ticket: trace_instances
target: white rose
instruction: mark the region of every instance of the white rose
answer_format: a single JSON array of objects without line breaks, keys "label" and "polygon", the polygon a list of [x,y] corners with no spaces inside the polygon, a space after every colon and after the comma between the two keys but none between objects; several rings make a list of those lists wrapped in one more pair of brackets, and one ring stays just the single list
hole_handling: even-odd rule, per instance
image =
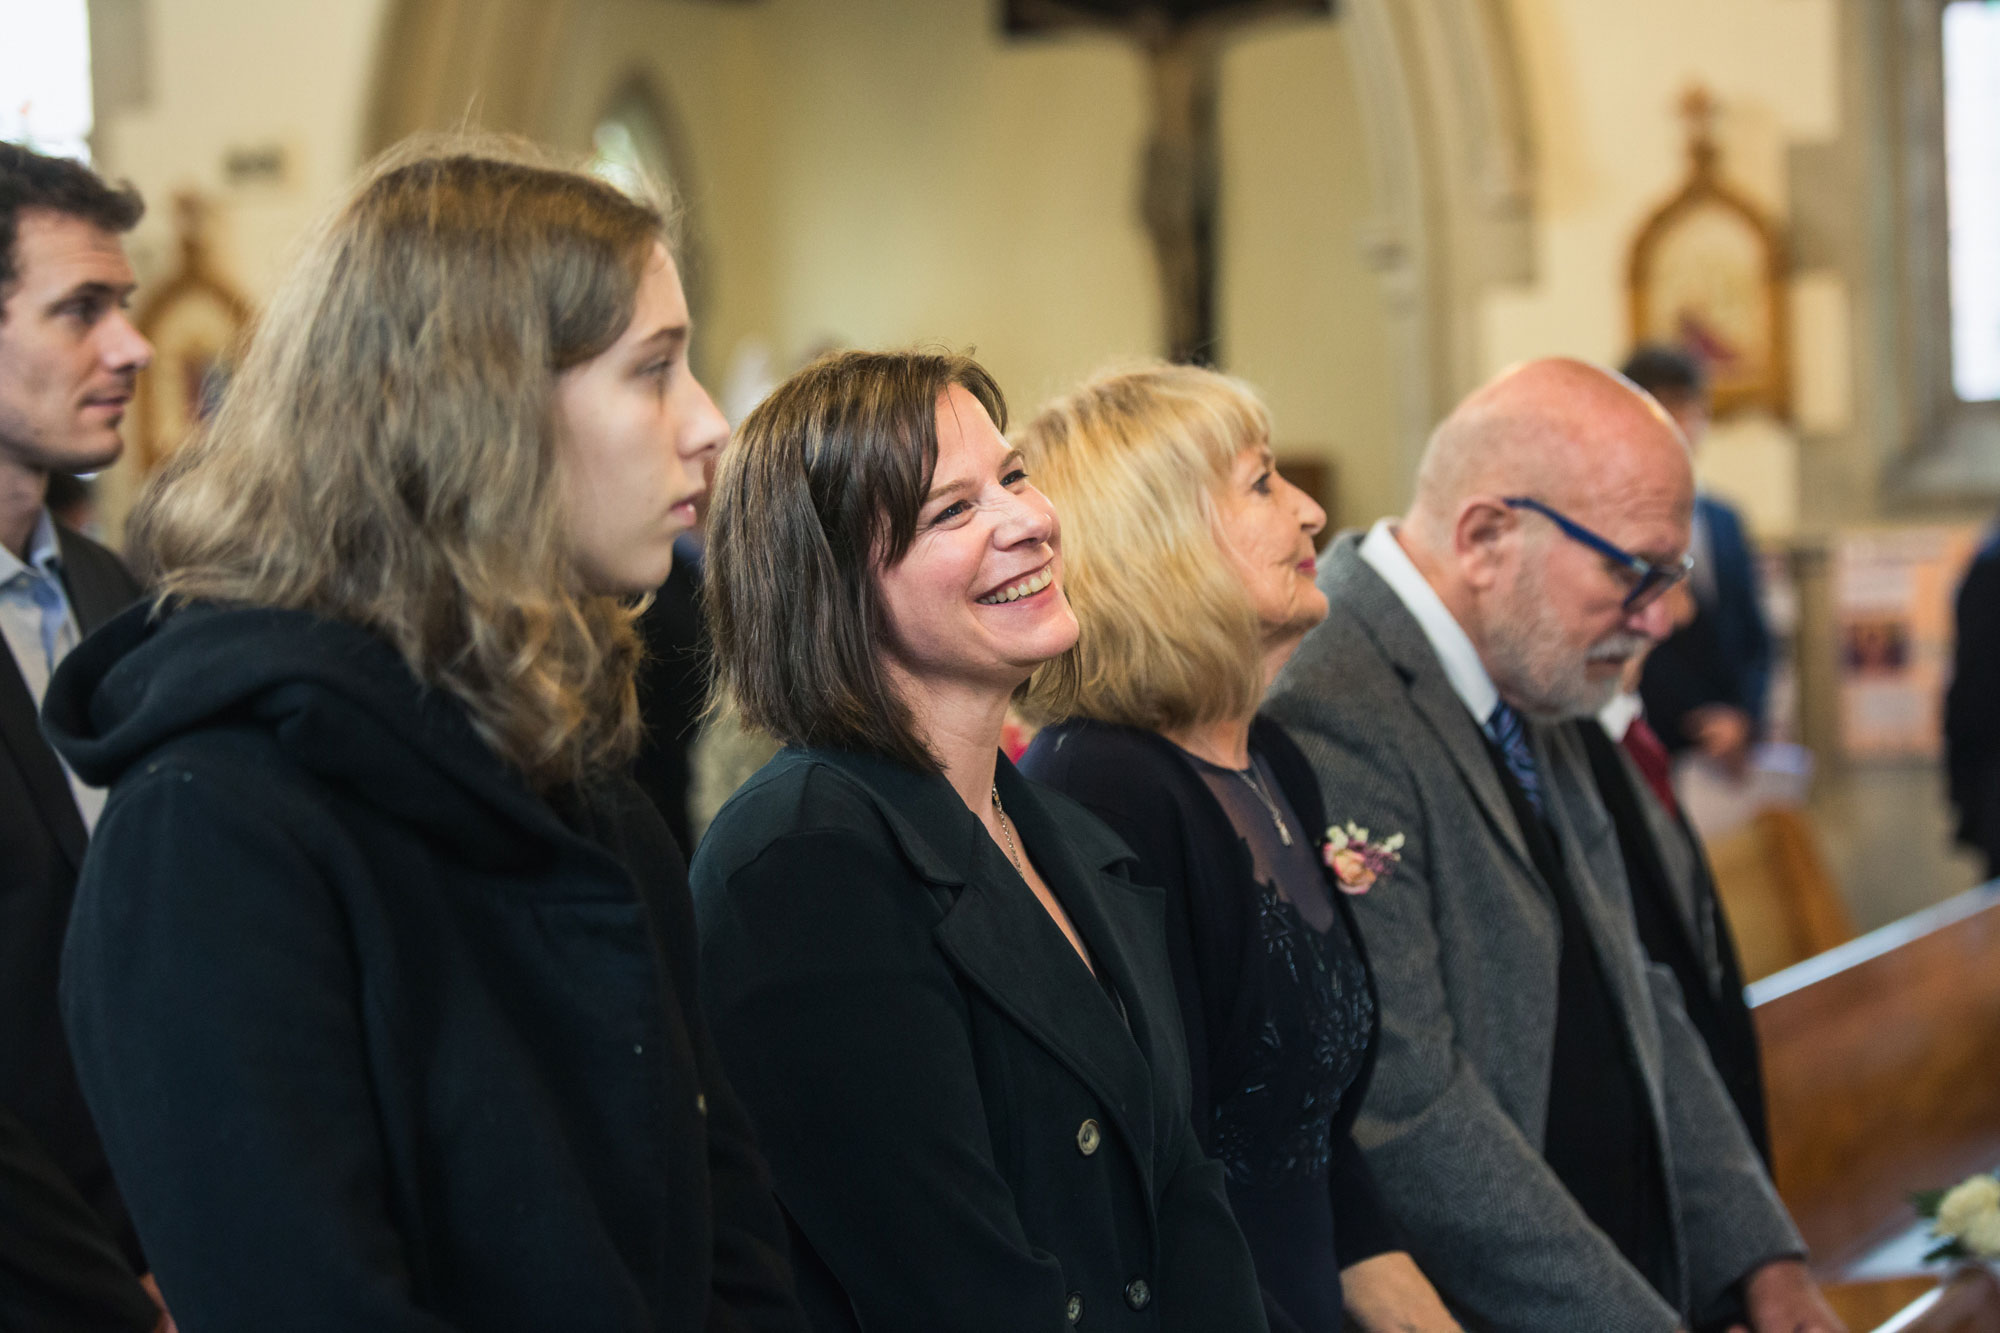
[{"label": "white rose", "polygon": [[[1934,1228],[1936,1234],[1960,1239],[1967,1247],[1983,1254],[2000,1255],[2000,1179],[1984,1174],[1971,1177],[1948,1192],[1940,1202]],[[1976,1233],[1980,1239],[1976,1242],[1973,1237]]]},{"label": "white rose", "polygon": [[1989,1210],[1973,1219],[1959,1237],[1960,1243],[1975,1256],[1982,1259],[2000,1259],[2000,1207]]}]

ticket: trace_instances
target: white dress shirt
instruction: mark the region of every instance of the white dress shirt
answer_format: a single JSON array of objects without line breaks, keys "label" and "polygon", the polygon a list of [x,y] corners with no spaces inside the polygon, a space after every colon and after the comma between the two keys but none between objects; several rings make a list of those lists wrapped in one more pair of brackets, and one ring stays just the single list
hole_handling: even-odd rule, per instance
[{"label": "white dress shirt", "polygon": [[1392,521],[1384,518],[1375,524],[1359,546],[1358,555],[1381,576],[1418,623],[1434,651],[1450,684],[1469,710],[1476,724],[1484,728],[1501,699],[1472,641],[1397,541]]}]

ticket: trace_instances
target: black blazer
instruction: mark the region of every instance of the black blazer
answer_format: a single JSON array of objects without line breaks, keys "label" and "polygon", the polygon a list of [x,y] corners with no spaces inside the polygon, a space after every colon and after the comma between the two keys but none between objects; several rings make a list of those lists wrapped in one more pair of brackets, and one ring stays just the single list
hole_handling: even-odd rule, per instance
[{"label": "black blazer", "polygon": [[725,1064],[764,1142],[793,1232],[803,1295],[815,1327],[889,1333],[1032,1333],[1082,1327],[1229,1333],[1266,1328],[1250,1256],[1226,1204],[1220,1167],[1203,1156],[1189,1121],[1186,1061],[1165,945],[1161,893],[1128,881],[1129,850],[1076,804],[1025,781],[1002,758],[995,781],[1020,841],[1064,906],[1108,985],[1098,984],[977,820],[943,779],[857,754],[785,749],[724,807],[704,838],[692,871],[707,1005]]},{"label": "black blazer", "polygon": [[741,1107],[723,1076],[699,1008],[692,912],[680,852],[645,796],[623,777],[542,798],[480,738],[455,696],[419,685],[392,645],[361,628],[292,611],[194,606],[156,620],[135,606],[68,657],[48,691],[47,728],[79,773],[113,787],[81,880],[64,960],[62,1004],[82,1082],[169,1306],[190,1330],[591,1330],[595,1333],[796,1333],[803,1325],[785,1266],[783,1225]]},{"label": "black blazer", "polygon": [[[11,654],[0,644],[0,1113],[10,1120],[0,1154],[0,1327],[61,1328],[66,1317],[78,1328],[147,1328],[158,1313],[135,1278],[145,1261],[78,1086],[57,1005],[57,968],[87,834],[67,777],[39,730],[38,709]],[[58,524],[63,583],[79,627],[86,636],[138,597],[140,590],[115,554]]]},{"label": "black blazer", "polygon": [[[1583,719],[1573,724],[1591,764],[1593,777],[1613,824],[1626,867],[1639,937],[1650,959],[1671,969],[1679,985],[1685,1011],[1702,1039],[1756,1149],[1768,1167],[1771,1155],[1759,1051],[1753,1021],[1747,1006],[1738,956],[1699,837],[1680,814],[1673,818],[1690,851],[1694,880],[1685,889],[1696,916],[1689,919],[1642,804],[1657,799],[1642,788],[1596,719]],[[1709,951],[1696,932],[1711,936],[1721,976],[1713,977],[1705,959]]]}]

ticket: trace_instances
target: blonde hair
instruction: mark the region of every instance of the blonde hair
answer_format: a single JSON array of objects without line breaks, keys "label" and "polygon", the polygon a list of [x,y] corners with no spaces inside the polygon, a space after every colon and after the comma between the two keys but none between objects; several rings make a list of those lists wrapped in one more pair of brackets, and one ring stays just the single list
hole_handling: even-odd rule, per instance
[{"label": "blonde hair", "polygon": [[526,144],[464,135],[404,143],[369,167],[349,197],[316,227],[257,327],[214,421],[148,488],[132,518],[131,541],[166,603],[186,598],[290,608],[360,625],[391,641],[418,679],[461,698],[481,736],[543,789],[628,757],[640,731],[632,676],[641,654],[631,606],[581,589],[566,528],[553,398],[558,375],[608,349],[630,324],[645,261],[669,236],[668,213],[584,174],[552,166]]},{"label": "blonde hair", "polygon": [[1036,669],[1019,701],[1022,712],[1043,723],[1073,714],[1159,732],[1249,714],[1262,694],[1261,631],[1248,594],[1228,563],[1217,538],[1214,502],[1242,449],[1269,441],[1269,413],[1246,384],[1197,367],[1159,364],[1100,376],[1045,407],[1013,437],[1028,461],[1032,480],[1053,502],[1061,518],[1064,587],[1082,628],[1077,649]]}]

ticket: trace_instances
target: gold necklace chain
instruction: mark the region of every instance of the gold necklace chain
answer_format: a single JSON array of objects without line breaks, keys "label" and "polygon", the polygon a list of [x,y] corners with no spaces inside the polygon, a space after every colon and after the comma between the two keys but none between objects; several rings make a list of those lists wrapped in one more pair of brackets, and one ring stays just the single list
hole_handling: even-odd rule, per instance
[{"label": "gold necklace chain", "polygon": [[1019,852],[1011,829],[1011,825],[1000,798],[996,782],[991,791],[991,799],[1000,822],[1010,860],[1017,872],[1025,880],[1025,874]]},{"label": "gold necklace chain", "polygon": [[1292,837],[1276,803],[1266,792],[1260,779],[1256,773],[1256,762],[1253,756],[1250,770],[1232,770],[1247,783],[1266,808],[1280,836],[1282,844],[1288,847],[1292,845]]}]

